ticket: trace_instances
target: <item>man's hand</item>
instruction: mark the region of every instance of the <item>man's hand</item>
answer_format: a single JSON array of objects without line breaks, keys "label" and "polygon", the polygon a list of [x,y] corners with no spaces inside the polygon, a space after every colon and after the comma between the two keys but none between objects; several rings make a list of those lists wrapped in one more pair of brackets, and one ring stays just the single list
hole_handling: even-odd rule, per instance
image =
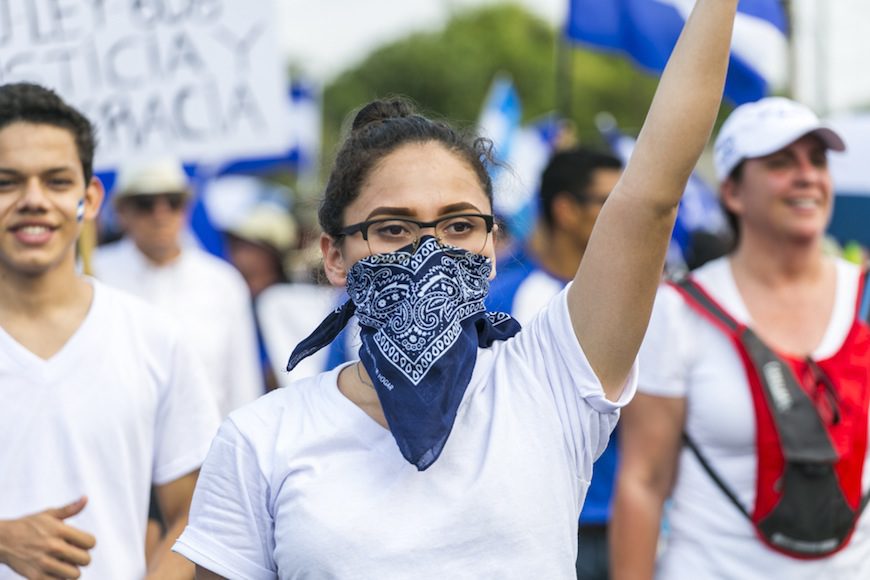
[{"label": "man's hand", "polygon": [[15,520],[0,521],[0,563],[6,564],[19,574],[30,580],[40,580],[46,578],[80,578],[79,567],[90,564],[90,556],[88,551],[94,547],[96,542],[92,535],[65,524],[64,520],[81,512],[87,502],[87,498],[83,497],[70,504],[59,508],[50,509]]}]

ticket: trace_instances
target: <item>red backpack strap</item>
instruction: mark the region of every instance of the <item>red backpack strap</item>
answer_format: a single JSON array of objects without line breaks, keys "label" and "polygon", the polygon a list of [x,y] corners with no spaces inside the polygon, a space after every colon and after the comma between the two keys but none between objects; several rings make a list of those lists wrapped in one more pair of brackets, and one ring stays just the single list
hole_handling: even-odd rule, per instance
[{"label": "red backpack strap", "polygon": [[[689,305],[737,343],[740,327],[739,323],[725,311],[691,277],[687,276],[676,280],[671,280],[667,282],[680,293]],[[738,510],[754,525],[752,515],[748,509],[741,503],[736,494],[716,471],[691,437],[684,431],[682,435],[683,442],[689,449],[707,474],[715,484]]]},{"label": "red backpack strap", "polygon": [[684,298],[689,306],[712,323],[724,333],[735,340],[739,339],[743,326],[720,306],[691,276],[686,276],[680,279],[669,282]]},{"label": "red backpack strap", "polygon": [[831,442],[824,424],[813,402],[801,386],[790,366],[771,349],[748,327],[739,323],[729,314],[689,276],[676,282],[675,286],[691,306],[731,337],[739,350],[748,375],[755,375],[759,380],[767,406],[771,413],[779,436],[783,455],[787,461],[812,463],[836,462],[838,455]]}]

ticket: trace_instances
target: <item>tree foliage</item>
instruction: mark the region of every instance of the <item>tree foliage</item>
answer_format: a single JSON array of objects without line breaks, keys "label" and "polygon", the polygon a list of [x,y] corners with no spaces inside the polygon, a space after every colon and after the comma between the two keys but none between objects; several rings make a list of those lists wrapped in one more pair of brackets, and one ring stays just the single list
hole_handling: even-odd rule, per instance
[{"label": "tree foliage", "polygon": [[573,119],[582,141],[596,142],[599,138],[594,127],[594,116],[603,110],[613,114],[619,125],[631,131],[640,126],[654,91],[656,79],[638,71],[620,57],[595,53],[564,45],[560,34],[548,24],[517,5],[500,4],[456,14],[442,31],[415,34],[374,51],[359,64],[337,77],[324,91],[324,142],[327,153],[333,149],[347,115],[373,98],[396,94],[409,96],[429,113],[445,117],[461,124],[474,124],[492,79],[499,73],[509,73],[517,87],[526,121],[556,110]]}]

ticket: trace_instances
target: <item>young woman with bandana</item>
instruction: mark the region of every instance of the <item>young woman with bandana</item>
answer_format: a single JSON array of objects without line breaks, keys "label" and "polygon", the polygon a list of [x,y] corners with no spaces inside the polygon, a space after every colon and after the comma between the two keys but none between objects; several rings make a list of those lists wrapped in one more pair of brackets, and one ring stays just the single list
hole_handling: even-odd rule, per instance
[{"label": "young woman with bandana", "polygon": [[445,124],[420,117],[401,101],[376,101],[360,110],[334,164],[320,212],[325,272],[332,284],[347,286],[350,299],[293,351],[289,366],[330,343],[354,313],[360,322],[360,360],[279,390],[232,414],[221,428],[201,472],[188,528],[174,548],[198,564],[198,578],[574,578],[578,518],[595,460],[605,447],[621,408],[634,394],[634,361],[648,321],[680,195],[711,130],[721,96],[736,0],[700,0],[670,60],[630,163],[599,216],[582,265],[574,281],[522,330],[510,316],[486,312],[482,303],[494,272],[492,186],[485,163],[487,146],[482,140],[470,141]]}]

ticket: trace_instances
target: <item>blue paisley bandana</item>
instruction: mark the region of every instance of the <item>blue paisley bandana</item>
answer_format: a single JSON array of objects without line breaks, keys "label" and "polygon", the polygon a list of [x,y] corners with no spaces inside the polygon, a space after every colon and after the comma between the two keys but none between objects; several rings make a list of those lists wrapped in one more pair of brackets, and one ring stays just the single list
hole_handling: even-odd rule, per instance
[{"label": "blue paisley bandana", "polygon": [[360,323],[360,359],[373,381],[388,424],[403,456],[422,472],[439,457],[455,420],[457,410],[472,376],[478,347],[489,347],[494,341],[508,339],[520,330],[520,324],[507,314],[486,312],[483,301],[488,291],[491,261],[483,256],[441,245],[432,236],[423,236],[415,252],[411,245],[392,253],[371,256],[355,263],[348,273],[347,288],[350,300],[330,314],[313,333],[296,347],[287,365],[288,372],[300,361],[330,343],[355,313]]}]

